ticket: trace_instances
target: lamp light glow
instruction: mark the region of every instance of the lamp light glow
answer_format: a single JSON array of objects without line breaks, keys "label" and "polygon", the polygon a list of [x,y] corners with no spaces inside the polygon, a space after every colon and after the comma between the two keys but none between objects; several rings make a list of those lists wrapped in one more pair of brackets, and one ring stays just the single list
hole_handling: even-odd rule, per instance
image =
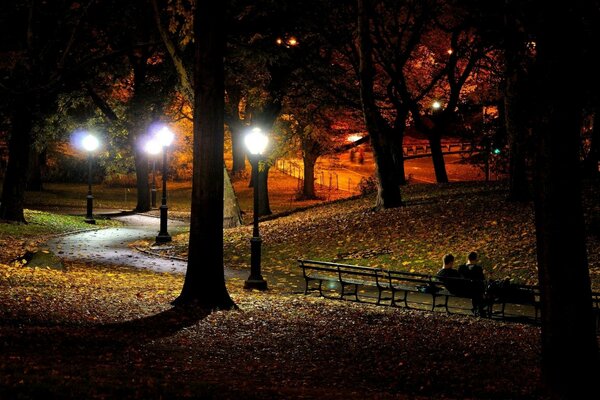
[{"label": "lamp light glow", "polygon": [[145,144],[144,149],[147,153],[151,155],[155,155],[159,154],[162,150],[162,146],[160,142],[157,140],[148,140]]},{"label": "lamp light glow", "polygon": [[84,149],[85,150],[89,152],[95,151],[99,146],[99,140],[95,136],[91,134],[87,134],[83,139],[81,143]]},{"label": "lamp light glow", "polygon": [[155,137],[158,142],[161,146],[166,147],[170,145],[174,139],[174,134],[167,126],[163,126],[157,131],[156,132]]},{"label": "lamp light glow", "polygon": [[253,128],[249,134],[247,134],[244,140],[247,147],[251,155],[259,155],[263,154],[268,144],[268,137],[264,134],[260,128]]},{"label": "lamp light glow", "polygon": [[439,110],[441,107],[441,103],[437,100],[432,103],[432,108],[435,110]]}]

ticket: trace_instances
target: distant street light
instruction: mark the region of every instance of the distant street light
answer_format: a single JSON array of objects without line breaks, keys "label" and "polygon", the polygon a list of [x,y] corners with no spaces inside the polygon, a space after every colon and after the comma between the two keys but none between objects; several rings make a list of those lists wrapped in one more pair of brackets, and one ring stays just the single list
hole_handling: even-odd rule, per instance
[{"label": "distant street light", "polygon": [[163,243],[170,242],[172,239],[167,230],[167,213],[168,209],[167,204],[167,187],[166,183],[167,179],[167,150],[174,138],[173,132],[168,127],[164,126],[158,130],[155,135],[155,139],[162,148],[163,154],[162,177],[162,200],[160,208],[160,230],[156,238],[156,243]]},{"label": "distant street light", "polygon": [[440,102],[436,100],[432,104],[432,109],[435,111],[439,110],[441,107],[442,106]]},{"label": "distant street light", "polygon": [[249,152],[249,159],[252,166],[253,193],[254,201],[253,226],[253,236],[250,240],[251,244],[251,270],[250,275],[244,284],[244,289],[250,289],[267,290],[267,283],[263,278],[261,274],[261,245],[262,241],[259,232],[258,218],[259,216],[259,208],[258,185],[259,175],[258,171],[260,162],[268,143],[268,137],[264,134],[260,128],[253,128],[245,138],[245,143]]},{"label": "distant street light", "polygon": [[88,191],[86,199],[87,199],[87,210],[86,215],[85,222],[91,224],[95,224],[95,220],[93,217],[93,206],[92,183],[92,154],[99,146],[99,140],[93,135],[88,133],[82,140],[81,144],[84,150],[88,152]]},{"label": "distant street light", "polygon": [[145,149],[146,153],[152,157],[152,174],[151,197],[151,207],[156,209],[156,195],[157,191],[156,184],[156,156],[161,152],[162,148],[161,144],[155,139],[152,139],[146,142]]}]

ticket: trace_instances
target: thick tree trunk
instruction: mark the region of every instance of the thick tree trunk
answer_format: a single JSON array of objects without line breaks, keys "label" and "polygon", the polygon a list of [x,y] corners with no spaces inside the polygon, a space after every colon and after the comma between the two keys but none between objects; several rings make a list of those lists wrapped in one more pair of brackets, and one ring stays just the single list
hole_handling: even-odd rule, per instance
[{"label": "thick tree trunk", "polygon": [[224,2],[197,2],[194,17],[195,60],[194,149],[192,194],[188,264],[181,295],[175,300],[174,305],[194,305],[209,309],[228,309],[236,307],[225,286],[223,257],[223,205],[224,183],[223,175],[224,129],[224,69],[223,60],[225,48],[224,15]]},{"label": "thick tree trunk", "polygon": [[578,47],[581,43],[581,16],[563,8],[560,3],[549,3],[540,12],[541,29],[537,41],[536,69],[534,75],[537,84],[536,93],[540,96],[536,103],[540,108],[536,137],[537,146],[535,192],[537,248],[542,302],[541,306],[542,330],[542,370],[545,381],[555,399],[570,399],[589,398],[589,394],[597,390],[596,384],[600,371],[600,362],[592,308],[590,279],[587,260],[579,175],[579,122],[581,93],[580,89],[585,84],[579,75],[579,66],[585,63],[582,53]]},{"label": "thick tree trunk", "polygon": [[318,156],[311,154],[307,152],[304,152],[303,156],[304,178],[302,196],[305,199],[316,199],[315,185],[315,181],[314,177],[315,173],[315,166]]},{"label": "thick tree trunk", "polygon": [[23,102],[15,108],[12,119],[9,146],[9,158],[3,185],[2,196],[2,200],[0,204],[0,219],[18,222],[26,222],[24,216],[24,198],[26,186],[26,177],[28,173],[29,161],[32,140],[31,136],[32,120],[32,114],[28,105]]},{"label": "thick tree trunk", "polygon": [[428,139],[430,144],[431,154],[436,180],[439,183],[448,183],[448,178],[445,166],[445,163],[441,145],[441,135],[439,131],[439,128],[435,127],[428,135]]},{"label": "thick tree trunk", "polygon": [[380,208],[390,208],[402,206],[401,195],[396,174],[396,169],[390,143],[386,134],[385,121],[378,112],[373,91],[374,79],[374,70],[372,58],[372,45],[369,28],[371,12],[369,0],[358,0],[359,55],[359,74],[361,98],[365,123],[370,136],[375,159],[378,182],[378,192],[375,207]]}]

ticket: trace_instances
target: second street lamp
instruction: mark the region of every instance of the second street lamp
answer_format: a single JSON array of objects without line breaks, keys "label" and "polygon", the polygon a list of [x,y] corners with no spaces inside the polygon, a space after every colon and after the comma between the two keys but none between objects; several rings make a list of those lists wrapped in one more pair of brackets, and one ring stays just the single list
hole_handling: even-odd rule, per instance
[{"label": "second street lamp", "polygon": [[251,243],[251,270],[250,275],[244,284],[244,288],[250,289],[267,290],[267,283],[263,278],[261,274],[261,245],[262,241],[260,237],[258,224],[259,210],[259,196],[258,198],[259,175],[258,171],[260,162],[268,143],[268,137],[262,132],[260,128],[254,128],[245,138],[245,143],[249,151],[249,157],[252,167],[253,193],[254,201],[253,224],[253,236],[250,241]]},{"label": "second street lamp", "polygon": [[156,243],[163,243],[170,242],[172,239],[167,230],[167,213],[168,209],[167,204],[167,187],[166,183],[167,179],[167,149],[174,139],[174,135],[170,129],[165,126],[156,132],[155,138],[162,147],[163,154],[162,177],[162,200],[160,208],[160,230],[156,238]]},{"label": "second street lamp", "polygon": [[92,183],[92,154],[99,146],[99,140],[95,136],[91,134],[87,134],[82,140],[81,144],[84,150],[88,152],[88,191],[86,199],[87,201],[87,208],[86,213],[85,222],[91,224],[95,224],[95,220],[93,217],[93,206]]}]

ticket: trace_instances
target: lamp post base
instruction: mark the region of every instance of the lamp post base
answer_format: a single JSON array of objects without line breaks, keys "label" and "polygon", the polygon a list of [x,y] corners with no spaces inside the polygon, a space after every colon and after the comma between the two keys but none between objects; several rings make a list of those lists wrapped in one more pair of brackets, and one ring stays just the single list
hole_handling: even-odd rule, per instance
[{"label": "lamp post base", "polygon": [[172,237],[167,233],[159,233],[156,237],[156,243],[166,243],[172,241]]},{"label": "lamp post base", "polygon": [[267,290],[267,281],[261,277],[259,278],[248,278],[244,283],[244,289],[253,289],[260,290],[262,291]]},{"label": "lamp post base", "polygon": [[91,218],[87,218],[83,221],[86,223],[91,224],[96,224],[96,223],[95,219]]}]

